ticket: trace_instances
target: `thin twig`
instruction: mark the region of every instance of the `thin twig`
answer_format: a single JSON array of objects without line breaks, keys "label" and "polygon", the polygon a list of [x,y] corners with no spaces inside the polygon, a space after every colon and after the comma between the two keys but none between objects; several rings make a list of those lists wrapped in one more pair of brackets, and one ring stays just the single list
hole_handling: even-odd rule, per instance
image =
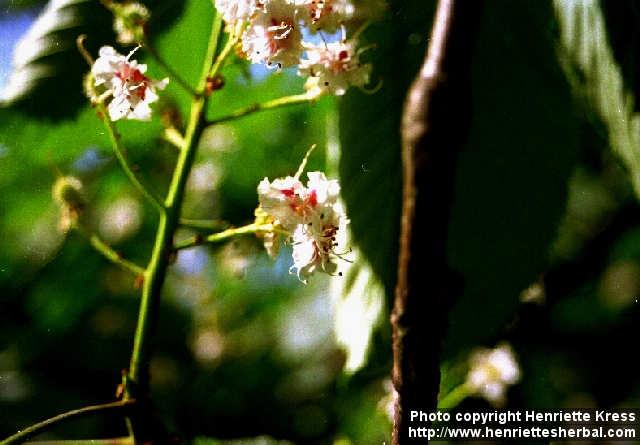
[{"label": "thin twig", "polygon": [[[207,51],[196,93],[192,100],[189,118],[184,137],[184,144],[180,152],[171,180],[169,188],[159,220],[151,258],[145,275],[138,319],[128,373],[124,379],[124,399],[135,398],[145,400],[149,398],[150,365],[158,322],[161,293],[172,256],[173,239],[178,226],[187,181],[194,162],[198,145],[205,126],[204,115],[209,99],[206,94],[207,76],[216,53],[222,27],[222,17],[217,13],[213,22]],[[155,442],[160,433],[149,417],[146,418],[128,418],[128,425],[133,432],[136,442]]]},{"label": "thin twig", "polygon": [[195,236],[175,244],[175,250],[181,250],[205,244],[214,244],[226,241],[237,236],[271,232],[276,232],[289,237],[290,234],[279,229],[271,224],[264,224],[260,225],[256,224],[250,224],[242,227],[228,229],[221,232],[205,236]]},{"label": "thin twig", "polygon": [[461,289],[460,278],[449,268],[446,246],[456,167],[457,155],[466,141],[471,119],[471,60],[482,3],[477,0],[440,0],[438,6],[425,60],[407,95],[402,124],[403,197],[397,288],[391,320],[393,334],[393,383],[395,391],[393,445],[404,445],[414,442],[409,437],[410,411],[415,409],[432,410],[436,408],[440,379],[440,354],[450,308]]},{"label": "thin twig", "polygon": [[179,222],[180,226],[193,229],[200,230],[209,230],[211,231],[222,230],[228,227],[229,225],[228,223],[220,220],[208,219],[201,219],[181,218]]},{"label": "thin twig", "polygon": [[445,395],[439,400],[437,405],[439,410],[453,409],[471,394],[471,389],[465,382],[455,388]]},{"label": "thin twig", "polygon": [[170,143],[179,150],[183,149],[184,143],[184,138],[177,129],[173,127],[169,127],[164,130],[163,134],[163,138]]},{"label": "thin twig", "polygon": [[128,161],[123,147],[121,141],[121,137],[117,130],[115,125],[110,119],[106,107],[101,101],[97,106],[102,115],[102,121],[103,121],[111,142],[114,151],[122,169],[130,181],[139,192],[157,209],[161,212],[165,209],[159,199],[155,196],[143,185],[134,172]]},{"label": "thin twig", "polygon": [[287,106],[312,102],[317,98],[308,94],[301,94],[299,95],[295,95],[279,98],[262,103],[253,104],[245,108],[237,110],[227,115],[207,121],[207,125],[213,125],[237,119],[257,112],[279,108]]},{"label": "thin twig", "polygon": [[105,439],[64,440],[35,441],[29,441],[24,444],[29,445],[135,445],[134,442],[133,437],[125,436],[126,437],[121,437]]},{"label": "thin twig", "polygon": [[89,406],[66,412],[38,423],[24,429],[0,442],[0,445],[9,445],[21,443],[34,436],[50,429],[60,423],[94,414],[121,411],[126,412],[135,405],[136,401],[132,399],[102,404]]},{"label": "thin twig", "polygon": [[93,66],[94,62],[95,62],[92,56],[86,48],[84,44],[86,40],[87,36],[84,34],[82,34],[77,37],[76,42],[77,47],[80,53],[90,67]]},{"label": "thin twig", "polygon": [[78,228],[78,232],[79,232],[88,239],[91,245],[95,250],[112,263],[130,272],[136,277],[143,276],[145,272],[145,269],[131,261],[125,259],[116,251],[105,242],[95,233],[86,230],[82,228]]},{"label": "thin twig", "polygon": [[241,24],[238,24],[236,29],[230,36],[225,45],[216,59],[211,66],[207,73],[205,77],[205,85],[207,80],[215,78],[219,73],[224,63],[238,42],[242,34]]}]

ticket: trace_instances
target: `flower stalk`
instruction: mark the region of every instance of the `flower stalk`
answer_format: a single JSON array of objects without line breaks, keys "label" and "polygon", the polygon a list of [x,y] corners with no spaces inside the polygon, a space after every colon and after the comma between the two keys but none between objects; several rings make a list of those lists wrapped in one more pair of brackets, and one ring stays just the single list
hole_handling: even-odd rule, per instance
[{"label": "flower stalk", "polygon": [[235,237],[243,235],[266,233],[278,233],[287,236],[291,235],[289,232],[279,229],[273,224],[251,224],[236,228],[232,228],[203,237],[199,235],[175,244],[175,250],[177,251],[205,244],[214,244],[226,241]]},{"label": "flower stalk", "polygon": [[[180,215],[187,180],[192,167],[200,137],[205,126],[204,114],[208,100],[204,93],[206,86],[206,78],[211,62],[215,56],[221,29],[221,19],[217,14],[213,24],[202,76],[195,96],[192,102],[189,121],[180,153],[172,178],[168,193],[161,211],[151,258],[145,274],[140,309],[129,370],[124,383],[124,400],[140,397],[148,398],[149,388],[149,367],[157,323],[161,292],[172,255],[174,234],[179,225]],[[139,436],[154,433],[141,430],[139,425],[131,425],[136,440],[145,438]],[[220,54],[218,60],[224,55]]]},{"label": "flower stalk", "polygon": [[114,124],[109,117],[107,108],[103,102],[98,102],[97,106],[111,142],[114,152],[123,171],[133,185],[149,203],[153,205],[158,211],[163,212],[163,206],[159,199],[150,192],[142,183],[134,172],[128,161],[121,141],[121,137]]},{"label": "flower stalk", "polygon": [[[130,363],[118,392],[122,400],[101,405],[89,406],[65,413],[29,427],[1,442],[5,445],[21,442],[65,421],[95,413],[122,410],[131,436],[120,439],[127,443],[155,442],[164,439],[161,425],[157,424],[150,412],[149,369],[157,326],[161,295],[168,268],[175,257],[176,251],[203,244],[216,244],[242,235],[255,234],[264,238],[265,246],[270,254],[276,251],[280,234],[293,240],[294,268],[302,282],[318,268],[332,275],[336,270],[335,259],[343,259],[344,252],[336,251],[338,230],[343,233],[348,220],[338,202],[339,186],[336,180],[328,180],[322,172],[310,172],[306,187],[299,180],[306,163],[309,152],[295,176],[269,181],[266,177],[258,187],[260,201],[255,223],[173,243],[176,232],[180,226],[206,230],[222,230],[225,226],[220,222],[182,219],[181,213],[186,187],[203,131],[208,126],[241,118],[260,111],[313,102],[322,94],[343,95],[347,86],[361,86],[368,81],[369,68],[361,66],[344,41],[333,46],[341,50],[330,54],[319,54],[313,61],[313,67],[304,68],[309,61],[301,60],[302,46],[301,26],[309,26],[313,33],[319,31],[321,15],[298,18],[299,7],[279,0],[268,6],[247,1],[248,15],[240,17],[237,2],[215,1],[217,11],[212,24],[208,47],[197,87],[193,88],[160,56],[144,35],[149,13],[145,6],[134,4],[125,10],[108,0],[104,0],[105,5],[114,12],[119,40],[124,45],[146,40],[145,48],[165,71],[193,96],[184,136],[174,127],[165,128],[164,138],[180,150],[165,199],[158,197],[145,186],[128,160],[115,121],[121,119],[150,121],[152,112],[150,105],[159,99],[157,91],[165,89],[169,79],[155,80],[145,74],[147,66],[131,59],[140,46],[124,56],[110,46],[103,46],[96,60],[84,47],[85,35],[77,38],[78,49],[92,69],[85,81],[85,91],[103,122],[120,166],[131,183],[159,214],[154,244],[148,264],[144,267],[125,259],[97,235],[79,224],[78,218],[85,202],[72,202],[75,181],[70,180],[57,199],[68,215],[68,229],[76,229],[85,236],[93,248],[110,262],[135,275],[143,289]],[[289,61],[286,66],[300,65],[304,75],[314,79],[306,93],[287,96],[252,105],[213,120],[206,120],[209,99],[213,91],[222,86],[220,73],[226,61],[242,41],[243,56],[279,69],[284,66],[280,59]],[[248,19],[256,13],[270,24],[283,4],[289,16],[277,26],[262,26],[260,21]],[[223,15],[226,10],[229,35],[222,49],[217,48],[223,29]],[[256,57],[264,49],[264,36],[276,50],[264,57]],[[278,188],[285,183],[291,183],[294,188]],[[334,77],[328,78],[326,70],[332,70]],[[252,49],[253,57],[245,49]]]},{"label": "flower stalk", "polygon": [[179,222],[182,227],[190,228],[197,230],[207,230],[212,231],[225,229],[225,228],[229,227],[229,224],[225,222],[220,220],[210,219],[201,219],[181,218]]},{"label": "flower stalk", "polygon": [[53,427],[67,421],[95,414],[102,414],[110,412],[120,412],[125,414],[131,410],[137,402],[133,399],[131,399],[102,404],[89,406],[63,413],[28,427],[0,442],[0,445],[10,445],[22,443],[40,433],[49,430]]},{"label": "flower stalk", "polygon": [[131,261],[124,258],[116,251],[99,237],[96,233],[89,232],[78,227],[78,231],[86,237],[92,247],[106,259],[115,265],[131,273],[137,277],[143,276],[145,273],[145,269]]},{"label": "flower stalk", "polygon": [[437,406],[438,410],[452,409],[459,405],[464,399],[473,394],[472,388],[466,382],[457,386],[441,398],[438,402]]},{"label": "flower stalk", "polygon": [[224,116],[207,121],[207,125],[213,125],[237,119],[257,112],[275,109],[288,106],[313,102],[318,97],[312,94],[306,93],[303,94],[287,96],[275,99],[262,103],[256,103],[242,109],[237,110],[225,116]]}]

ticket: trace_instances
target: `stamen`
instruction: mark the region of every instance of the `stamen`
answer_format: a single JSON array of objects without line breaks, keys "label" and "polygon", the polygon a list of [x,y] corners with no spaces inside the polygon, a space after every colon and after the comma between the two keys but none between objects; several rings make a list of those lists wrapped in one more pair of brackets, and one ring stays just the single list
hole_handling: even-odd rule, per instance
[{"label": "stamen", "polygon": [[137,50],[141,48],[141,46],[139,43],[135,48],[131,50],[125,58],[126,61],[128,62],[131,56],[132,57],[137,51]]}]

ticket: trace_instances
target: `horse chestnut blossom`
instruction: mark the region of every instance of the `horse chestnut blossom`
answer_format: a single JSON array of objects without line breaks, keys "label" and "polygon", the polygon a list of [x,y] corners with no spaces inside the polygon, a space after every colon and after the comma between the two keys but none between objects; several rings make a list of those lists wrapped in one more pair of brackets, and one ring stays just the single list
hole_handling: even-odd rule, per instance
[{"label": "horse chestnut blossom", "polygon": [[151,120],[151,111],[150,104],[158,100],[157,90],[163,90],[169,82],[168,78],[158,81],[149,78],[145,74],[147,68],[146,64],[139,64],[134,60],[130,60],[135,50],[130,53],[125,57],[109,46],[104,46],[100,49],[99,57],[94,63],[91,70],[95,86],[105,88],[107,94],[113,96],[108,106],[109,118],[114,121],[124,118],[145,121]]},{"label": "horse chestnut blossom", "polygon": [[233,24],[244,21],[248,21],[250,18],[256,11],[261,4],[258,0],[215,0],[215,8],[222,16],[225,22],[229,24]]},{"label": "horse chestnut blossom", "polygon": [[354,5],[349,0],[307,0],[301,3],[301,8],[307,9],[303,15],[302,18],[307,25],[316,30],[321,30],[329,32],[335,32],[338,28],[352,17],[355,11]]},{"label": "horse chestnut blossom", "polygon": [[306,51],[306,58],[300,62],[299,74],[309,76],[305,84],[305,88],[312,93],[319,94],[328,93],[340,96],[345,94],[350,86],[364,87],[369,81],[371,70],[371,64],[360,64],[356,42],[352,40],[315,45],[308,45]]},{"label": "horse chestnut blossom", "polygon": [[328,180],[323,172],[309,172],[306,187],[296,176],[277,179],[271,182],[266,178],[257,186],[261,211],[270,216],[275,224],[292,235],[294,264],[290,270],[296,273],[302,282],[306,282],[306,278],[318,269],[333,275],[337,269],[336,259],[342,258],[342,254],[335,251],[338,246],[337,238],[338,232],[344,232],[348,220],[339,201],[340,187],[337,180]]},{"label": "horse chestnut blossom", "polygon": [[264,63],[268,66],[280,69],[297,65],[303,52],[302,39],[298,16],[298,8],[294,3],[283,0],[270,0],[264,2],[262,8],[258,8],[251,18],[249,26],[243,35],[242,50],[248,59],[254,63]]},{"label": "horse chestnut blossom", "polygon": [[467,376],[466,384],[469,389],[482,396],[491,402],[497,405],[503,404],[507,387],[518,382],[520,378],[521,372],[512,349],[508,344],[504,343],[493,349],[481,349],[475,352],[471,357],[471,368]]}]

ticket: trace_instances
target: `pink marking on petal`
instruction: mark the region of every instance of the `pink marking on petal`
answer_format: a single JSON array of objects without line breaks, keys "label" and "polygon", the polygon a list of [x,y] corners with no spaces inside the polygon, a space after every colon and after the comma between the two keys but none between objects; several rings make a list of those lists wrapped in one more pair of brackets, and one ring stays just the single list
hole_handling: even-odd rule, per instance
[{"label": "pink marking on petal", "polygon": [[318,202],[317,198],[317,194],[316,190],[312,190],[309,196],[306,201],[312,208],[315,208],[316,207]]},{"label": "pink marking on petal", "polygon": [[293,197],[295,196],[295,192],[292,186],[291,188],[285,189],[281,189],[280,192],[285,196],[289,198]]}]

